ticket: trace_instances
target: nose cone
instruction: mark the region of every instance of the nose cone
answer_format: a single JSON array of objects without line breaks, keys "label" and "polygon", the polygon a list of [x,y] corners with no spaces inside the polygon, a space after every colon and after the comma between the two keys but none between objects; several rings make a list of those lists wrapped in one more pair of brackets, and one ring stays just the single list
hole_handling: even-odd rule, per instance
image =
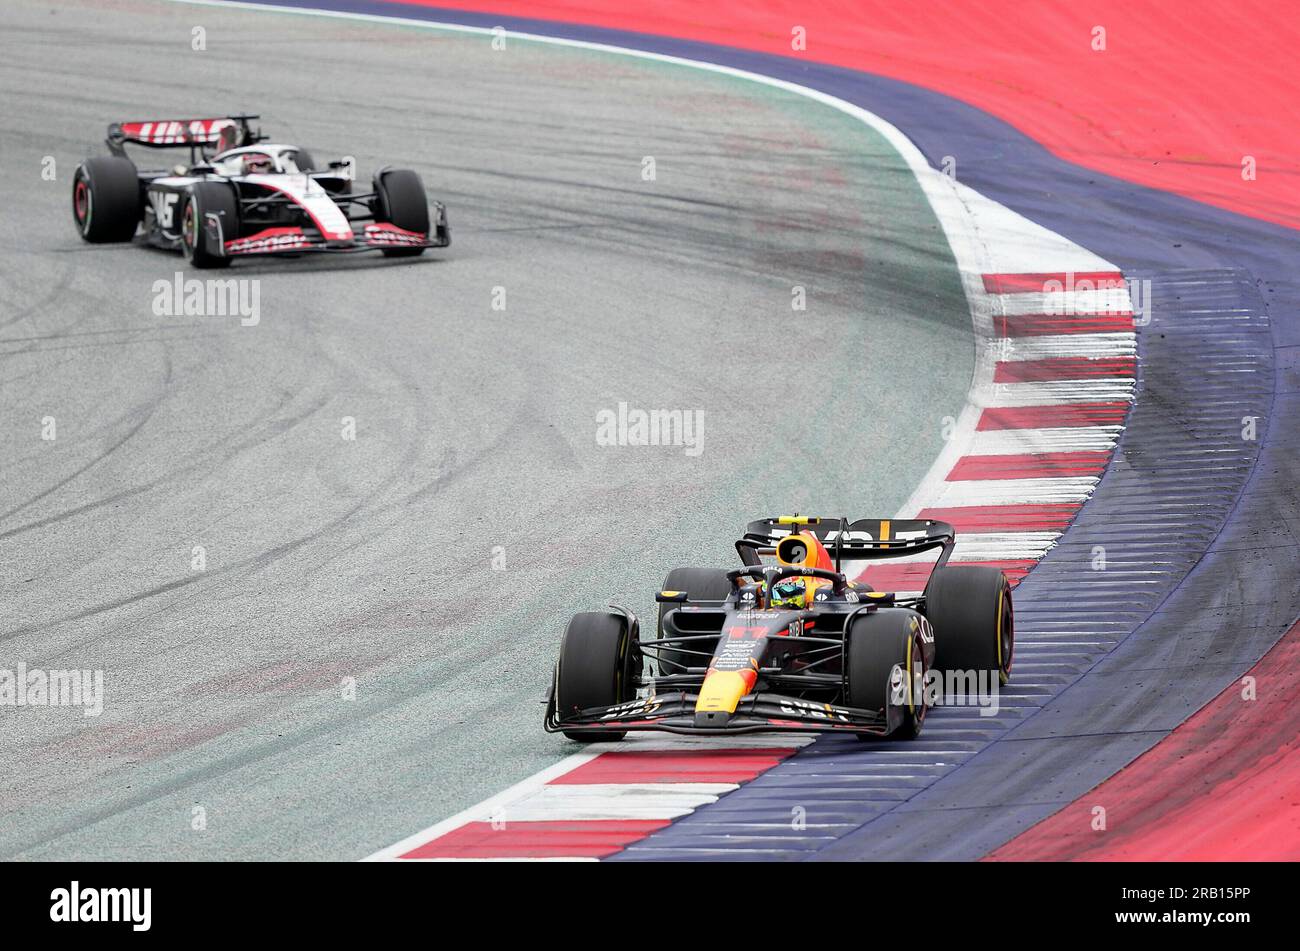
[{"label": "nose cone", "polygon": [[741,698],[751,690],[756,680],[756,672],[752,670],[734,671],[714,671],[707,674],[698,697],[695,709],[698,723],[701,714],[733,714]]}]

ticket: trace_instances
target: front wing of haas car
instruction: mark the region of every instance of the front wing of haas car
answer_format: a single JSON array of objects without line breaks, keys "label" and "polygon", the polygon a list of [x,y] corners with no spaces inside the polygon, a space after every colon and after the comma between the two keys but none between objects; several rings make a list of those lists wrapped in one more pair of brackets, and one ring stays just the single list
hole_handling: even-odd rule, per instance
[{"label": "front wing of haas car", "polygon": [[319,226],[281,226],[265,228],[251,235],[229,238],[219,232],[223,223],[213,215],[205,221],[209,242],[218,242],[225,256],[233,257],[301,254],[308,253],[344,254],[379,250],[444,248],[451,243],[445,208],[441,202],[430,202],[431,230],[426,233],[410,231],[388,222],[365,222],[349,220],[346,233],[337,230],[329,231]]}]

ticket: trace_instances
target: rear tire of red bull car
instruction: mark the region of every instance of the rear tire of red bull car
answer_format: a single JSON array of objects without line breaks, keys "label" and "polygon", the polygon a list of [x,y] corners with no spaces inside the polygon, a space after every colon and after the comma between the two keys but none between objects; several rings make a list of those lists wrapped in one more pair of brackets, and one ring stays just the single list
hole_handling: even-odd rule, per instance
[{"label": "rear tire of red bull car", "polygon": [[996,675],[1000,686],[1007,684],[1010,678],[1014,645],[1014,619],[1010,586],[1002,571],[992,566],[958,566],[939,567],[932,574],[925,593],[925,613],[933,627],[936,641],[936,667],[941,670]]},{"label": "rear tire of red bull car", "polygon": [[[676,568],[669,572],[662,586],[661,591],[678,591],[686,593],[688,602],[703,602],[724,601],[730,594],[733,587],[724,569]],[[708,667],[717,641],[696,641],[689,644],[689,652],[664,649],[657,652],[658,656],[657,668],[660,675],[683,674],[686,667]],[[657,638],[664,638],[664,619],[668,612],[680,606],[674,603],[659,604]]]},{"label": "rear tire of red bull car", "polygon": [[[854,616],[845,633],[844,656],[844,695],[846,705],[857,709],[886,711],[889,706],[902,707],[903,723],[888,735],[889,739],[915,739],[920,733],[929,709],[924,684],[929,665],[923,638],[924,620],[909,609],[883,609]],[[860,740],[874,739],[872,734],[858,734]]]},{"label": "rear tire of red bull car", "polygon": [[[564,717],[588,708],[612,706],[633,698],[636,690],[632,682],[640,662],[640,654],[628,617],[614,613],[588,612],[575,615],[566,629],[555,674],[554,699],[556,715],[562,721]],[[587,733],[564,731],[565,737],[580,742],[609,742],[622,739],[626,732]]]}]

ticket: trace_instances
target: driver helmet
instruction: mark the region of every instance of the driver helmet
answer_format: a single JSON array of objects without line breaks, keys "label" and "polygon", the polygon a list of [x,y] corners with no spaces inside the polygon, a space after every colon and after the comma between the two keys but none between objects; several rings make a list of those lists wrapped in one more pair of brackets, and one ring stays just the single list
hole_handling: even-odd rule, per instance
[{"label": "driver helmet", "polygon": [[771,608],[804,609],[809,605],[809,595],[808,586],[804,577],[784,579],[773,586],[770,604]]},{"label": "driver helmet", "polygon": [[246,153],[242,160],[242,170],[244,175],[257,174],[265,174],[274,171],[274,163],[270,155],[263,153]]}]

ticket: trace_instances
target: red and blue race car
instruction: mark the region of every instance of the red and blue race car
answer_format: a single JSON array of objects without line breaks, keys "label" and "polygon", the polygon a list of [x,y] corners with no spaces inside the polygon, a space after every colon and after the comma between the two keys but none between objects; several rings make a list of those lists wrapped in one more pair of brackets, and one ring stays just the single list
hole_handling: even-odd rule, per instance
[{"label": "red and blue race car", "polygon": [[[642,638],[638,618],[624,608],[575,615],[564,634],[547,704],[545,728],[581,742],[619,740],[632,730],[710,735],[772,731],[821,731],[901,738],[916,738],[932,705],[954,701],[986,704],[1010,678],[1015,636],[1009,581],[995,566],[948,564],[956,541],[953,527],[938,520],[840,519],[787,516],[753,521],[735,545],[742,564],[735,569],[678,568],[670,573],[656,596],[660,613],[654,637]],[[846,562],[922,556],[939,552],[922,593],[906,594],[875,590],[846,571]]]}]

